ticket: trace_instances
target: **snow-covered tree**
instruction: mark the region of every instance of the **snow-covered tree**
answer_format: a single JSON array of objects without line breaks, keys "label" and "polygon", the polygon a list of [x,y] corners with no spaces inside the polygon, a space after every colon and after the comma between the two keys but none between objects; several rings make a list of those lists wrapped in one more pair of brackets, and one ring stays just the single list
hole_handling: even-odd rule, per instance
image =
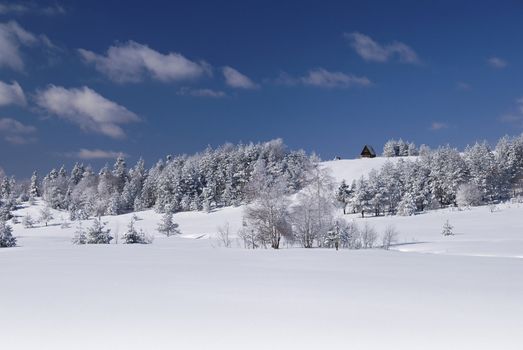
[{"label": "snow-covered tree", "polygon": [[12,183],[10,179],[6,176],[4,176],[0,183],[0,199],[5,202],[8,201],[11,197],[12,187]]},{"label": "snow-covered tree", "polygon": [[339,203],[343,210],[343,214],[346,214],[346,209],[348,205],[350,202],[352,194],[350,186],[348,185],[347,184],[345,180],[344,179],[338,188],[336,194],[336,199],[338,203]]},{"label": "snow-covered tree", "polygon": [[125,184],[121,196],[121,209],[125,212],[133,210],[136,201],[139,197],[143,187],[144,182],[146,178],[146,172],[144,162],[144,160],[140,158],[136,165],[130,170],[129,174],[128,179]]},{"label": "snow-covered tree", "polygon": [[423,144],[419,147],[418,154],[418,155],[423,156],[427,156],[431,151],[430,147],[424,144]]},{"label": "snow-covered tree", "polygon": [[4,220],[5,221],[9,220],[12,216],[11,211],[11,204],[8,202],[4,202],[0,201],[0,220]]},{"label": "snow-covered tree", "polygon": [[397,146],[398,150],[398,154],[397,155],[401,157],[404,157],[409,155],[408,152],[409,148],[408,143],[400,139],[398,142]]},{"label": "snow-covered tree", "polygon": [[366,221],[360,231],[361,242],[363,248],[373,248],[377,239],[377,234],[375,229],[367,222]]},{"label": "snow-covered tree", "polygon": [[121,156],[117,157],[117,158],[113,167],[112,175],[114,176],[116,188],[118,193],[122,192],[126,182],[127,182],[128,178],[127,166],[124,157]]},{"label": "snow-covered tree", "polygon": [[372,207],[370,202],[372,198],[372,194],[369,188],[369,186],[364,177],[361,177],[356,183],[352,205],[353,205],[354,210],[361,212],[362,217],[364,217],[366,212],[370,211]]},{"label": "snow-covered tree", "polygon": [[388,250],[392,244],[396,242],[398,234],[396,230],[393,226],[389,226],[385,228],[385,229],[382,236],[382,248]]},{"label": "snow-covered tree", "polygon": [[386,157],[395,157],[398,155],[397,152],[397,144],[395,140],[390,140],[386,142],[383,149],[383,156]]},{"label": "snow-covered tree", "polygon": [[370,199],[368,203],[371,210],[373,210],[375,216],[379,216],[382,211],[384,211],[386,201],[388,193],[386,191],[384,180],[384,172],[380,172],[374,169],[369,172],[367,182],[369,194]]},{"label": "snow-covered tree", "polygon": [[171,212],[167,212],[162,215],[162,217],[160,223],[159,223],[157,228],[158,232],[164,234],[168,237],[172,235],[176,235],[181,234],[178,224],[174,222],[173,218],[173,214]]},{"label": "snow-covered tree", "polygon": [[27,214],[23,217],[22,221],[22,225],[26,228],[33,228],[35,223],[34,219],[29,215],[31,214]]},{"label": "snow-covered tree", "polygon": [[329,248],[334,248],[337,250],[339,249],[341,238],[341,226],[339,221],[336,221],[333,228],[327,232],[327,234],[325,238],[325,246]]},{"label": "snow-covered tree", "polygon": [[292,221],[297,229],[295,233],[299,241],[303,244],[307,242],[306,246],[310,247],[309,243],[310,239],[315,240],[320,247],[325,243],[327,234],[334,224],[334,212],[335,208],[332,196],[334,193],[334,181],[328,170],[321,167],[319,162],[315,161],[312,166],[309,173],[308,184],[298,195],[298,205],[293,210]]},{"label": "snow-covered tree", "polygon": [[87,237],[86,244],[109,244],[113,238],[110,233],[110,229],[105,228],[106,223],[102,222],[100,218],[95,218],[92,227],[87,228],[86,237]]},{"label": "snow-covered tree", "polygon": [[359,249],[362,247],[359,226],[354,222],[348,222],[342,219],[337,219],[340,227],[340,241],[341,247],[345,248],[354,249]]},{"label": "snow-covered tree", "polygon": [[397,214],[403,216],[410,216],[415,214],[416,210],[416,204],[412,195],[408,192],[407,191],[398,205],[398,207]]},{"label": "snow-covered tree", "polygon": [[464,153],[464,158],[467,168],[470,180],[481,192],[483,201],[493,201],[497,196],[498,186],[496,182],[497,170],[495,160],[495,156],[486,142],[478,143],[471,147],[467,147]]},{"label": "snow-covered tree", "polygon": [[227,222],[223,225],[218,227],[217,230],[218,236],[218,240],[219,244],[225,246],[223,247],[227,248],[231,247],[232,241],[230,235],[230,226],[228,222]]},{"label": "snow-covered tree", "polygon": [[443,227],[442,231],[442,235],[447,236],[453,235],[453,227],[449,222],[447,219]]},{"label": "snow-covered tree", "polygon": [[67,195],[68,183],[67,174],[63,166],[57,171],[56,169],[52,169],[50,173],[44,177],[42,185],[43,188],[42,193],[42,197],[51,208],[56,209],[66,209],[68,206],[67,199]]},{"label": "snow-covered tree", "polygon": [[279,248],[282,237],[291,237],[292,233],[292,229],[290,223],[289,200],[286,196],[286,184],[280,179],[273,181],[269,174],[266,174],[261,178],[256,179],[256,184],[251,184],[258,188],[256,197],[253,203],[245,209],[244,218],[248,229],[250,228],[256,233],[257,241],[261,246],[269,246],[275,249]]},{"label": "snow-covered tree", "polygon": [[132,217],[130,222],[129,222],[127,230],[122,237],[124,241],[125,244],[147,244],[151,243],[151,240],[147,237],[145,233],[142,229],[138,230],[134,227],[135,221]]},{"label": "snow-covered tree", "polygon": [[74,236],[72,240],[73,244],[81,245],[86,244],[87,244],[88,240],[87,234],[86,233],[82,225],[82,223],[80,220],[76,228],[76,230]]},{"label": "snow-covered tree", "polygon": [[50,221],[54,218],[52,214],[51,209],[47,205],[42,208],[41,209],[39,213],[40,214],[39,221],[45,224],[45,226],[47,226],[49,221]]},{"label": "snow-covered tree", "polygon": [[16,239],[12,234],[12,230],[11,226],[8,225],[5,220],[0,220],[0,248],[12,247],[16,246]]},{"label": "snow-covered tree", "polygon": [[30,188],[29,193],[30,197],[35,198],[40,196],[40,192],[38,176],[36,171],[34,171],[31,177],[30,184]]},{"label": "snow-covered tree", "polygon": [[411,143],[408,143],[408,156],[418,156],[419,154],[419,152],[416,146],[413,142],[409,142]]},{"label": "snow-covered tree", "polygon": [[447,146],[439,148],[430,154],[429,166],[430,168],[429,181],[431,188],[431,192],[433,196],[441,206],[454,205],[458,188],[466,179],[466,164],[457,150]]},{"label": "snow-covered tree", "polygon": [[461,184],[459,188],[456,197],[457,206],[462,207],[477,206],[481,204],[483,196],[483,193],[477,185],[473,183],[469,183],[465,184]]}]

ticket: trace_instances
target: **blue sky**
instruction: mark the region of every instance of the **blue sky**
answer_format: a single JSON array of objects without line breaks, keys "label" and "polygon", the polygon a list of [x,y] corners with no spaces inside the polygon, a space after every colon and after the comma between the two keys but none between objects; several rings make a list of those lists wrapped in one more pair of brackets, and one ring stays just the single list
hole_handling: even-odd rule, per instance
[{"label": "blue sky", "polygon": [[26,178],[34,168],[43,173],[60,164],[70,165],[78,160],[99,167],[122,151],[132,164],[142,155],[149,165],[168,154],[192,153],[228,142],[263,141],[280,137],[291,147],[317,152],[324,160],[335,156],[354,157],[366,142],[380,149],[388,138],[400,138],[433,146],[449,143],[458,147],[483,139],[493,142],[505,134],[515,135],[523,132],[523,54],[521,38],[523,5],[517,1],[474,2],[388,1],[230,1],[224,3],[213,1],[141,1],[0,2],[0,165],[6,173]]}]

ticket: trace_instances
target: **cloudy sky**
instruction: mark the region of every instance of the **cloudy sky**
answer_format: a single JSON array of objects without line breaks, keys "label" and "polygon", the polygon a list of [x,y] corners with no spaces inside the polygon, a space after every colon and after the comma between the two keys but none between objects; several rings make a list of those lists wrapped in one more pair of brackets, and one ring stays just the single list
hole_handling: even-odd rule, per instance
[{"label": "cloudy sky", "polygon": [[0,166],[6,173],[28,178],[33,168],[46,173],[52,166],[69,165],[79,160],[97,167],[124,153],[132,164],[142,155],[149,165],[167,154],[191,153],[227,142],[262,141],[282,137],[289,146],[317,152],[324,158],[355,156],[365,142],[380,148],[388,138],[400,138],[431,145],[447,143],[460,147],[477,140],[493,141],[505,134],[515,135],[523,132],[523,41],[523,3],[516,1],[468,2],[388,1],[261,1],[152,1],[131,3],[127,1],[55,1],[5,2],[0,0]]}]

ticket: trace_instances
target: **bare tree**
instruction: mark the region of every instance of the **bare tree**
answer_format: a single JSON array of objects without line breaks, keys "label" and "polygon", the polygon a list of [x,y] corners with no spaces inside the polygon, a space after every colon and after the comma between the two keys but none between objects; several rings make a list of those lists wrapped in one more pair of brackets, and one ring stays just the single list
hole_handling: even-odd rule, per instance
[{"label": "bare tree", "polygon": [[49,206],[45,205],[40,211],[40,222],[42,222],[47,226],[49,221],[53,219],[54,218],[49,207]]},{"label": "bare tree", "polygon": [[250,249],[254,249],[258,248],[258,246],[256,234],[255,230],[253,228],[249,228],[245,225],[243,228],[238,231],[238,235],[243,242],[244,248]]},{"label": "bare tree", "polygon": [[367,222],[366,221],[361,230],[361,236],[362,244],[364,248],[373,248],[375,244],[377,238],[377,234],[375,229]]},{"label": "bare tree", "polygon": [[267,175],[261,177],[255,185],[258,187],[254,203],[245,209],[244,217],[246,224],[246,229],[252,229],[256,236],[256,240],[261,246],[265,247],[269,246],[277,250],[280,246],[281,238],[292,235],[292,229],[290,223],[289,206],[290,202],[286,195],[286,183],[281,179],[274,179]]},{"label": "bare tree", "polygon": [[385,230],[382,237],[382,248],[388,250],[392,244],[396,242],[397,238],[397,233],[396,229],[392,226],[388,226]]},{"label": "bare tree", "polygon": [[318,158],[313,155],[313,165],[309,173],[308,184],[309,196],[311,194],[316,207],[316,217],[318,228],[318,240],[320,247],[325,240],[328,230],[333,226],[334,198],[334,180],[329,171],[329,170],[321,166],[319,158]]},{"label": "bare tree", "polygon": [[228,248],[231,246],[232,242],[230,238],[230,226],[228,222],[226,222],[223,226],[219,226],[217,229],[218,233],[218,239],[221,245],[222,243],[224,247]]},{"label": "bare tree", "polygon": [[294,231],[294,236],[301,246],[305,248],[312,248],[314,243],[318,236],[318,225],[316,213],[316,207],[312,197],[301,192],[298,196],[298,204],[292,208],[292,219]]}]

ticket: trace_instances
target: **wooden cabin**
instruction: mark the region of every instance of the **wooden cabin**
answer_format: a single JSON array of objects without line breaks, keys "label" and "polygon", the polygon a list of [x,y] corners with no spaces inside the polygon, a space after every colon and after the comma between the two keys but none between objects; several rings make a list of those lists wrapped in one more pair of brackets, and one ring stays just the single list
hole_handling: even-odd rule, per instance
[{"label": "wooden cabin", "polygon": [[376,157],[376,153],[373,148],[373,147],[369,145],[365,145],[360,155],[361,158],[372,158]]}]

